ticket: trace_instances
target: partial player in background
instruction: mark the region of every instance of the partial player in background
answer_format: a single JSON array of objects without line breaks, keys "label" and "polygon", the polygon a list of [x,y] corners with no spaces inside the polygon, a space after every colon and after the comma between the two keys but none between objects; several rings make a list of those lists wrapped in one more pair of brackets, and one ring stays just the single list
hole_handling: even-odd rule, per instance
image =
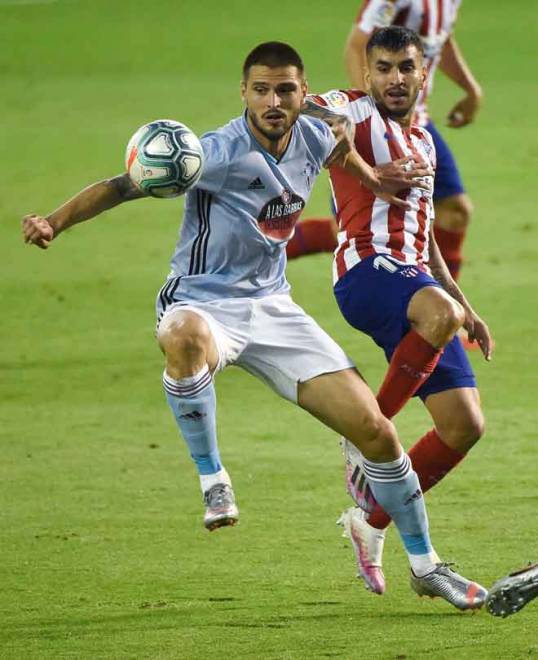
[{"label": "partial player in background", "polygon": [[[414,591],[440,596],[461,610],[481,607],[488,592],[441,563],[430,541],[425,505],[417,478],[391,424],[381,413],[374,396],[340,347],[291,299],[285,275],[285,247],[323,164],[338,163],[359,185],[361,181],[381,194],[377,169],[364,162],[352,148],[350,122],[332,115],[328,120],[337,136],[319,118],[299,116],[307,91],[302,60],[289,45],[271,41],[255,48],[244,61],[241,91],[246,111],[223,127],[201,137],[205,165],[200,180],[188,191],[181,233],[171,264],[172,271],[157,297],[157,339],[165,356],[164,387],[169,404],[198,468],[206,505],[205,524],[209,529],[237,521],[238,513],[229,477],[222,464],[217,443],[214,374],[233,363],[261,379],[283,397],[302,407],[336,432],[356,444],[364,458],[362,466],[371,490],[393,517],[409,559]],[[142,196],[127,174],[88,187],[46,218],[32,214],[23,219],[24,240],[44,248],[66,227],[86,220],[121,203]],[[413,171],[413,155],[385,168],[399,173],[398,189],[407,188],[415,175],[434,173],[420,165]],[[389,193],[382,196],[402,211],[409,208],[409,203]],[[416,180],[414,190],[428,189],[428,183]]]},{"label": "partial player in background", "polygon": [[492,615],[497,616],[506,617],[519,611],[528,603],[538,597],[538,562],[523,569],[516,571],[497,581],[492,587],[486,600],[486,605],[487,609]]},{"label": "partial player in background", "polygon": [[[435,234],[437,243],[454,280],[458,279],[462,261],[462,248],[472,211],[472,203],[464,188],[455,160],[448,146],[429,117],[427,104],[437,67],[464,91],[465,97],[456,104],[448,114],[447,125],[452,128],[460,128],[472,122],[480,106],[482,95],[481,89],[464,59],[453,35],[454,25],[461,0],[364,0],[345,47],[345,59],[351,85],[357,89],[367,91],[364,77],[367,63],[365,49],[369,37],[377,29],[391,25],[404,26],[418,33],[422,41],[425,53],[426,83],[417,101],[415,123],[428,129],[433,138],[437,155],[437,165],[434,190],[435,222]],[[321,222],[307,220],[297,228],[296,237],[288,245],[288,258],[318,251],[332,251],[336,246],[335,238],[331,239],[331,220],[327,219]]]},{"label": "partial player in background", "polygon": [[[457,465],[482,434],[484,421],[473,371],[456,333],[463,324],[472,339],[476,339],[486,359],[491,359],[492,342],[487,326],[474,311],[451,276],[440,254],[432,231],[433,207],[431,192],[413,187],[400,196],[410,205],[407,210],[396,207],[355,182],[345,171],[335,165],[329,169],[339,221],[339,242],[333,266],[335,296],[343,315],[352,326],[370,336],[383,350],[390,363],[377,397],[382,412],[391,419],[415,393],[424,403],[434,422],[434,428],[419,439],[409,452],[423,491],[427,491]],[[376,31],[367,43],[367,86],[372,95],[354,90],[334,91],[307,99],[319,105],[319,117],[330,111],[347,115],[355,124],[355,148],[371,166],[411,155],[435,169],[435,149],[431,135],[425,128],[412,124],[416,100],[427,78],[422,42],[416,33],[406,28],[394,26]],[[369,589],[383,594],[385,585],[381,564],[384,535],[391,518],[370,498],[359,453],[346,442],[346,459],[348,463],[348,488],[362,508],[350,509],[343,518],[354,545],[360,573]]]}]

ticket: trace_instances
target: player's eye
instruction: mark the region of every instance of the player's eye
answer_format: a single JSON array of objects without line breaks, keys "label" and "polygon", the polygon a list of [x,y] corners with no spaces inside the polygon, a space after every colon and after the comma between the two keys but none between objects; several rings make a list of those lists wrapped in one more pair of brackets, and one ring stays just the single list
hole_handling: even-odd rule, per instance
[{"label": "player's eye", "polygon": [[276,92],[280,95],[287,95],[292,93],[296,91],[296,87],[294,86],[282,86],[284,87],[279,87]]}]

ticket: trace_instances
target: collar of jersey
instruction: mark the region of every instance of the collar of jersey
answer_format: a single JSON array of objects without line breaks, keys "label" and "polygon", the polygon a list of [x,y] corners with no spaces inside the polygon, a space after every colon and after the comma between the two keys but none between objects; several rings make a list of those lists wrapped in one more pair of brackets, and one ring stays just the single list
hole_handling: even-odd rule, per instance
[{"label": "collar of jersey", "polygon": [[294,124],[291,129],[292,133],[290,139],[286,148],[278,159],[268,152],[258,141],[255,136],[252,132],[248,124],[247,117],[247,111],[245,110],[243,114],[243,121],[246,128],[253,141],[265,159],[269,164],[275,164],[277,165],[281,163],[288,151],[290,147],[292,141],[295,137],[295,133],[296,125]]},{"label": "collar of jersey", "polygon": [[413,127],[413,122],[411,122],[410,126],[406,127],[402,126],[394,119],[393,119],[383,107],[374,101],[375,105],[380,114],[382,118],[388,122],[393,122],[399,126],[403,133],[410,134]]}]

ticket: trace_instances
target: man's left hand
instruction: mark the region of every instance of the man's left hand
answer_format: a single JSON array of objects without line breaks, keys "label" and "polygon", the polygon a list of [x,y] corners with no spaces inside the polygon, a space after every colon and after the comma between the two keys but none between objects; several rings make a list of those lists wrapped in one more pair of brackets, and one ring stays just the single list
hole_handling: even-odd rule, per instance
[{"label": "man's left hand", "polygon": [[473,122],[476,115],[480,107],[481,101],[481,93],[477,91],[468,95],[454,106],[448,115],[447,122],[448,127],[459,128],[467,125]]},{"label": "man's left hand", "polygon": [[491,360],[493,349],[493,340],[490,334],[487,324],[477,315],[474,312],[470,311],[466,313],[466,319],[463,327],[467,330],[468,338],[472,344],[476,340],[487,362]]}]

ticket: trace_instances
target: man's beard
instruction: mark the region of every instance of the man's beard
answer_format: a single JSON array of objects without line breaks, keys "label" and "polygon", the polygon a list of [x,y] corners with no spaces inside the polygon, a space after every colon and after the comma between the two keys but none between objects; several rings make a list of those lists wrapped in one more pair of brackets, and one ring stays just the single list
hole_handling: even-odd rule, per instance
[{"label": "man's beard", "polygon": [[388,107],[384,101],[382,97],[377,90],[372,89],[371,94],[379,107],[391,118],[400,118],[404,117],[410,113],[413,109],[419,94],[419,89],[416,93],[412,100],[406,108],[393,109]]},{"label": "man's beard", "polygon": [[290,129],[297,120],[299,113],[298,113],[288,122],[286,118],[285,123],[281,128],[276,128],[272,130],[268,130],[260,125],[255,115],[248,109],[248,114],[255,128],[267,139],[272,142],[278,142],[281,138],[285,136]]}]

